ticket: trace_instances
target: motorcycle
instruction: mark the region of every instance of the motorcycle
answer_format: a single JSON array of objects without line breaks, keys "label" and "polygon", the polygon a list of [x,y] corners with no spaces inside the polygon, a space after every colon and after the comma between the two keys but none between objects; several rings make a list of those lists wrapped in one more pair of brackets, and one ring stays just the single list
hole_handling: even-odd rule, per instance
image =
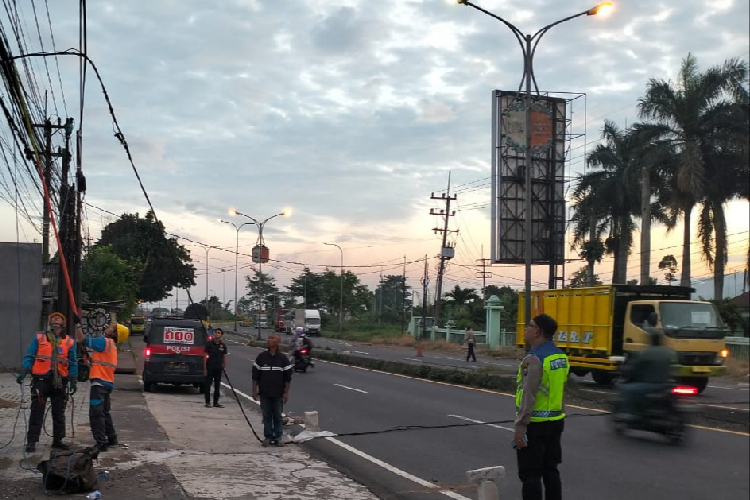
[{"label": "motorcycle", "polygon": [[294,352],[294,371],[297,372],[305,373],[308,367],[314,367],[308,348],[304,347]]},{"label": "motorcycle", "polygon": [[627,413],[622,409],[624,398],[622,393],[618,392],[613,404],[613,410],[610,416],[613,430],[617,435],[624,435],[627,430],[638,430],[655,433],[665,436],[673,445],[679,445],[683,443],[686,436],[688,407],[680,402],[679,397],[697,393],[694,388],[668,384],[661,388],[642,395],[642,408],[634,414]]}]

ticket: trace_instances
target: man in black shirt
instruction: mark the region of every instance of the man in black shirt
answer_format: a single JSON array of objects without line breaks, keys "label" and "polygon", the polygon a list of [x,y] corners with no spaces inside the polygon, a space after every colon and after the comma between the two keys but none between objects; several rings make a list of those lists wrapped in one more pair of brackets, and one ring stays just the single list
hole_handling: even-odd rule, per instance
[{"label": "man in black shirt", "polygon": [[253,382],[252,395],[253,401],[259,398],[263,416],[264,434],[263,446],[275,445],[282,446],[283,424],[282,418],[283,406],[287,401],[288,397],[293,367],[286,355],[279,351],[280,338],[278,334],[273,334],[268,337],[268,350],[260,353],[257,357],[252,368],[252,378]]},{"label": "man in black shirt", "polygon": [[221,376],[226,364],[227,347],[222,341],[223,331],[219,328],[213,329],[213,339],[205,345],[205,351],[206,355],[204,359],[205,392],[205,399],[206,407],[210,409],[210,389],[213,382],[214,387],[213,407],[223,408],[223,405],[219,404]]}]

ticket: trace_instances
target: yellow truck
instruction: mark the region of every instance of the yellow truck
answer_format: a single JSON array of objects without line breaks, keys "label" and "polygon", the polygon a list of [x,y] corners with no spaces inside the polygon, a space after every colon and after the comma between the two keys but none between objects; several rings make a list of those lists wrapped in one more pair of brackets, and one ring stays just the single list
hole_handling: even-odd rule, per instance
[{"label": "yellow truck", "polygon": [[[701,392],[706,388],[709,378],[723,373],[726,369],[724,364],[729,352],[726,348],[724,338],[730,333],[723,324],[718,312],[711,302],[689,300],[693,288],[673,286],[604,285],[592,287],[532,291],[531,316],[543,313],[550,314],[559,324],[554,342],[568,354],[572,372],[582,377],[590,372],[597,384],[610,384],[616,379],[618,368],[630,354],[636,353],[649,345],[649,335],[644,328],[650,313],[656,312],[658,319],[656,328],[664,333],[664,344],[674,349],[678,356],[678,364],[675,368],[675,374],[680,382],[694,386]],[[520,294],[517,333],[517,343],[521,348],[524,343],[523,332],[528,321],[524,316],[524,294]]]}]

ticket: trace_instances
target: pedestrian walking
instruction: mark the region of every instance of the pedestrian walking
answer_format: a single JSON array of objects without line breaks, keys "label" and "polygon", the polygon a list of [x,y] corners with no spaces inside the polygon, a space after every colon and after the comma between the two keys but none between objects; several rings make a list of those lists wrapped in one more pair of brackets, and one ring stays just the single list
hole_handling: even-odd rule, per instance
[{"label": "pedestrian walking", "polygon": [[470,327],[465,330],[465,341],[467,345],[467,352],[466,361],[468,362],[471,357],[475,363],[477,360],[474,350],[475,343],[475,339],[473,329]]},{"label": "pedestrian walking", "polygon": [[252,368],[252,378],[253,382],[252,395],[253,400],[260,398],[260,405],[262,410],[264,429],[264,435],[263,446],[275,445],[282,446],[283,424],[282,418],[283,406],[288,399],[293,367],[286,355],[279,351],[279,346],[281,341],[280,336],[274,333],[267,338],[268,348],[257,356]]},{"label": "pedestrian walking", "polygon": [[220,395],[220,388],[222,373],[225,369],[226,365],[227,346],[222,342],[223,332],[221,328],[215,328],[213,331],[213,337],[211,341],[206,344],[205,349],[204,363],[205,389],[205,407],[211,408],[210,400],[211,385],[214,385],[213,407],[221,408],[225,407],[219,403]]},{"label": "pedestrian walking", "polygon": [[53,425],[53,439],[52,448],[67,450],[69,446],[62,441],[65,436],[65,408],[68,395],[68,385],[73,393],[76,389],[78,372],[77,355],[73,339],[67,336],[65,330],[66,318],[62,313],[54,312],[48,318],[48,331],[37,333],[32,339],[22,363],[22,371],[17,377],[17,383],[22,384],[27,374],[32,373],[30,414],[26,439],[26,453],[35,453],[44,420],[47,400],[50,400]]},{"label": "pedestrian walking", "polygon": [[517,377],[515,434],[513,444],[517,451],[518,474],[522,484],[522,500],[562,500],[562,488],[558,466],[562,461],[561,437],[564,427],[565,416],[563,402],[564,388],[568,378],[569,366],[567,355],[555,345],[553,340],[558,324],[553,318],[541,313],[526,325],[524,336],[526,345],[530,350],[520,364]]},{"label": "pedestrian walking", "polygon": [[107,326],[102,336],[84,335],[81,325],[77,320],[76,329],[76,339],[91,351],[90,387],[89,410],[89,420],[92,434],[99,451],[105,451],[110,447],[118,444],[117,436],[111,415],[111,405],[110,396],[114,386],[114,377],[117,364],[117,350],[116,343],[126,340],[128,333],[127,327],[114,323]]}]

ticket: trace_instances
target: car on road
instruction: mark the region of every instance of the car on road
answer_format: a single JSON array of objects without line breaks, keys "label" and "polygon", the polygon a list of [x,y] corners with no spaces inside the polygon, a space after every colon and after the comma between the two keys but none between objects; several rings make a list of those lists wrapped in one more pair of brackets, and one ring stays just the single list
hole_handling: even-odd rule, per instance
[{"label": "car on road", "polygon": [[203,373],[205,346],[208,340],[208,336],[204,325],[200,320],[171,317],[153,319],[144,337],[145,345],[143,355],[144,364],[142,373],[145,392],[151,392],[156,384],[191,385],[198,388],[201,393],[205,391],[205,382]]}]

